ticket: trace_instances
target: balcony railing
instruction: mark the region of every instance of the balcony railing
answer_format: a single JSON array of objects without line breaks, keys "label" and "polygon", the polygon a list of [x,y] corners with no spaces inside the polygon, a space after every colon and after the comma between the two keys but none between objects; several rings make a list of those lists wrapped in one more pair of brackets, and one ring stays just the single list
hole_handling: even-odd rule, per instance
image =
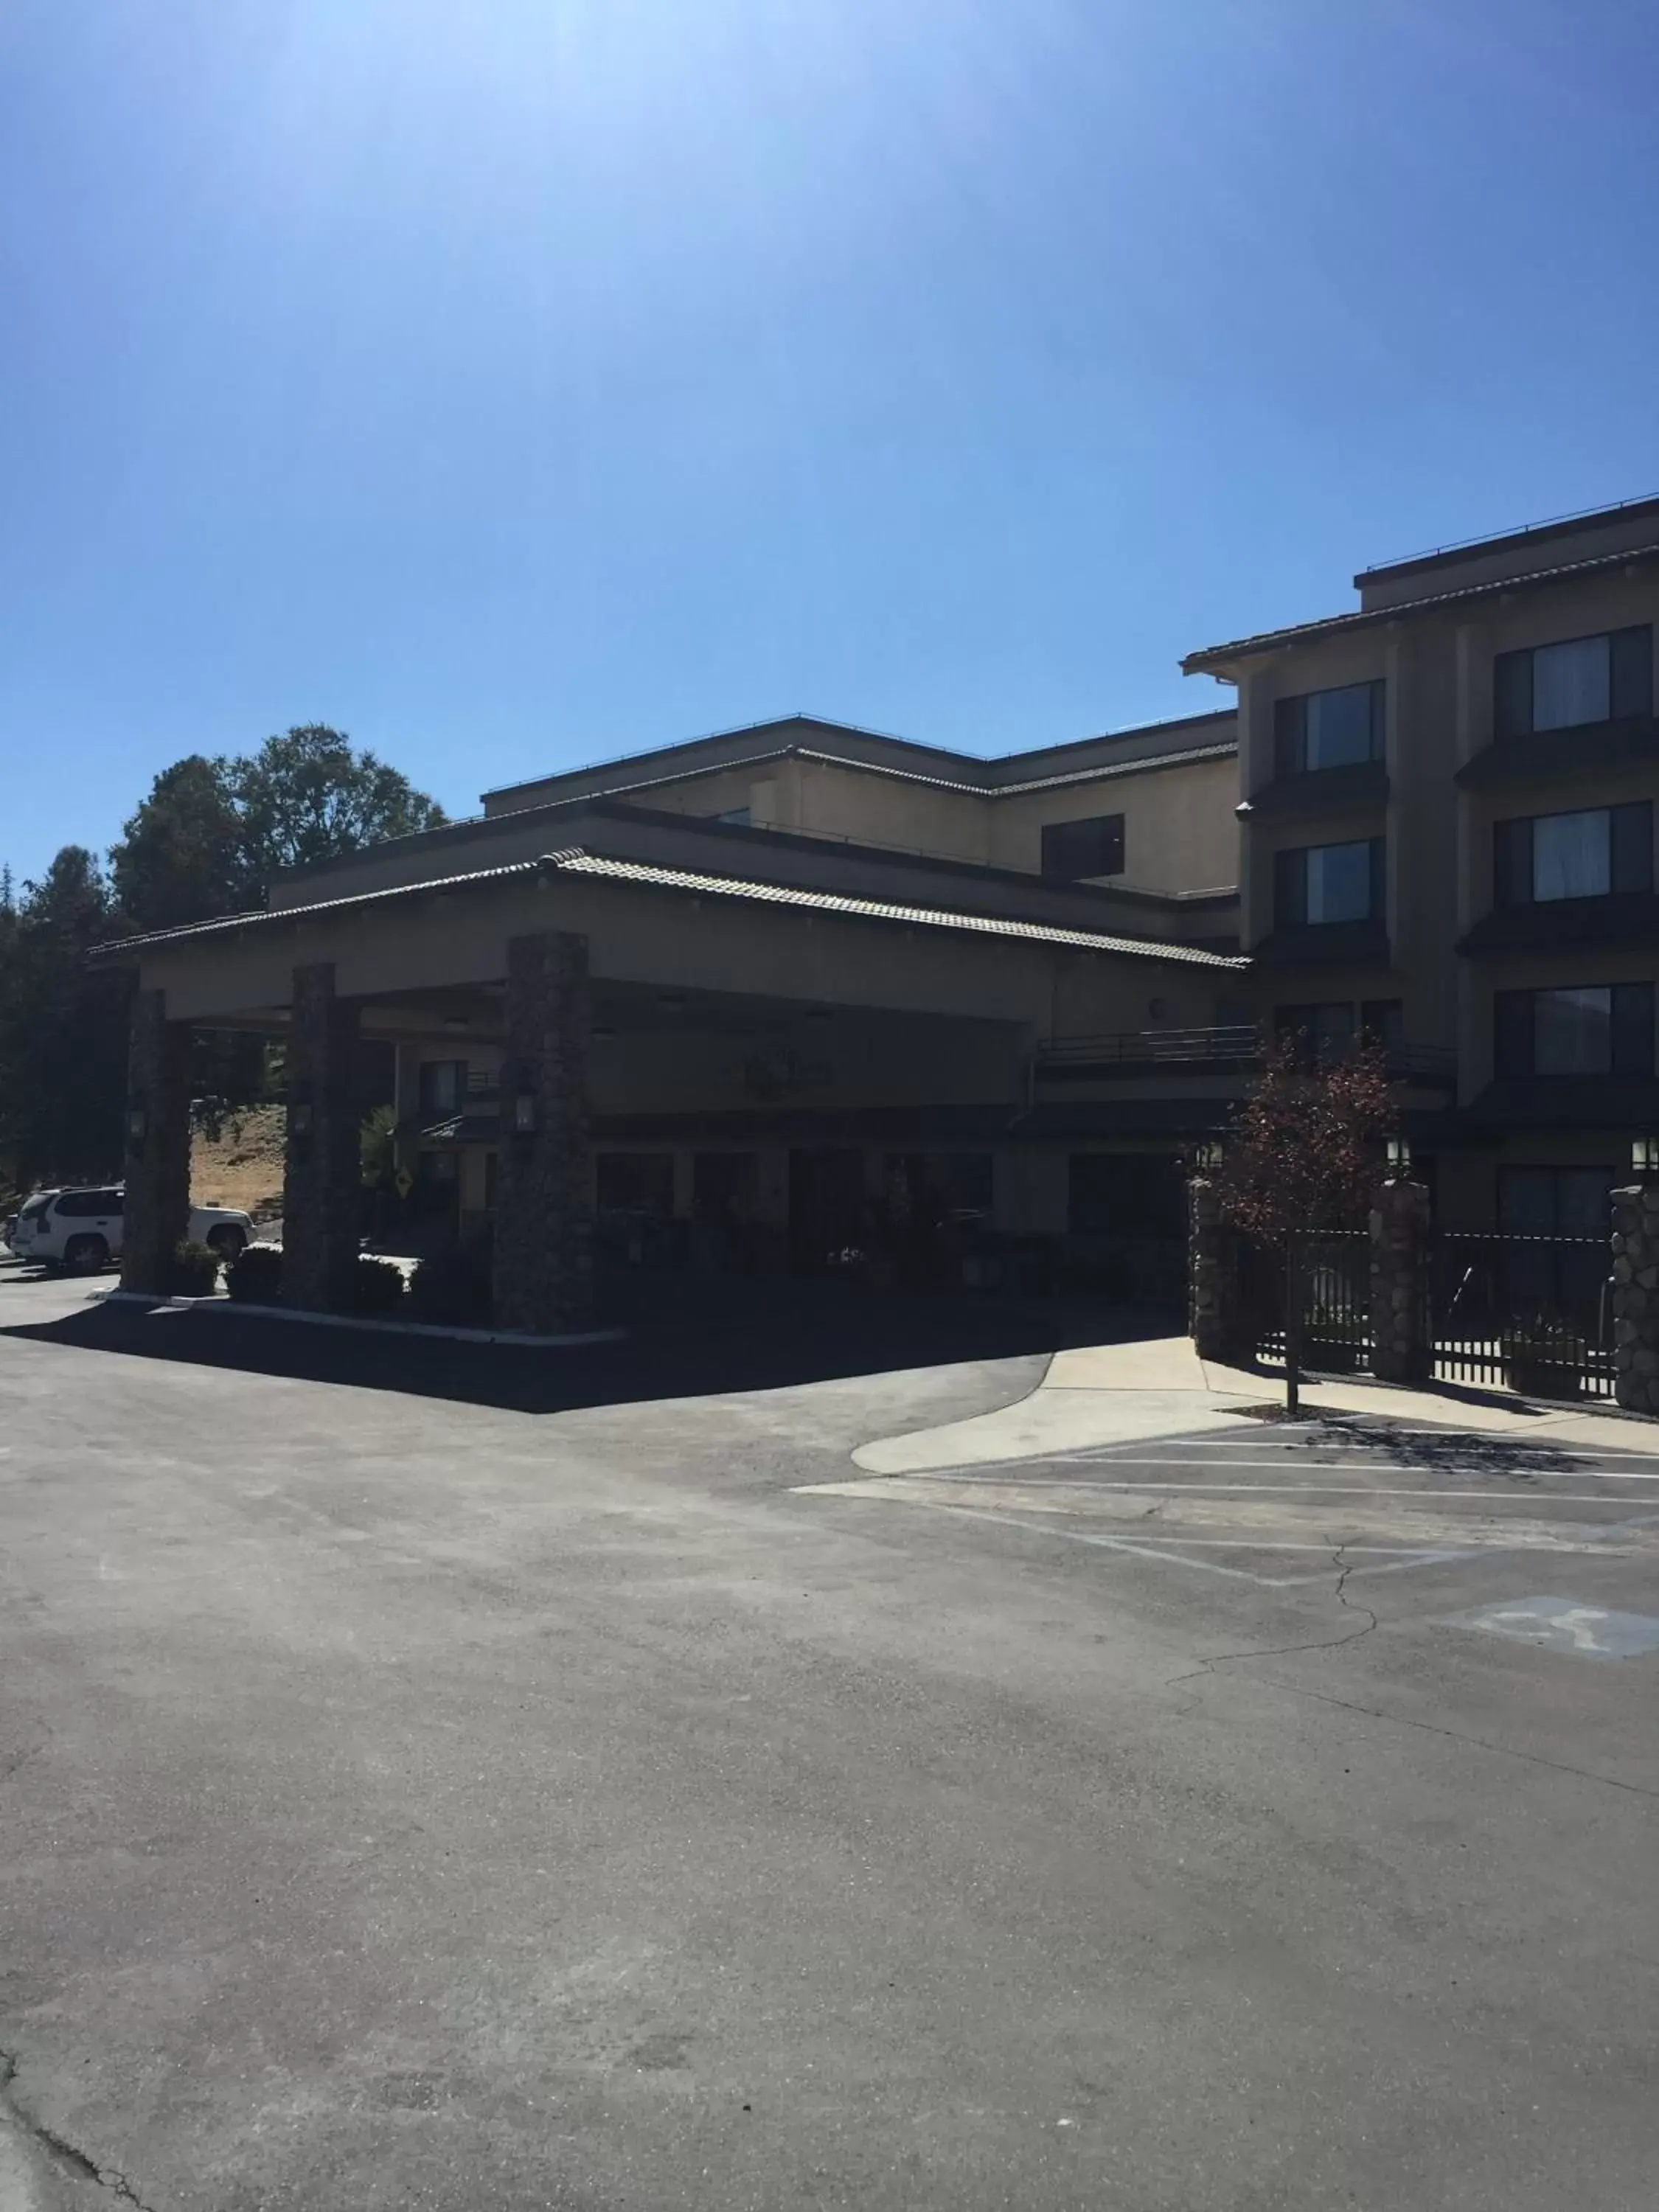
[{"label": "balcony railing", "polygon": [[[1047,1041],[1037,1046],[1037,1073],[1063,1076],[1139,1076],[1158,1073],[1212,1073],[1251,1071],[1261,1066],[1267,1043],[1263,1031],[1252,1024],[1238,1024],[1196,1028],[1109,1033]],[[1456,1056],[1449,1048],[1401,1044],[1384,1053],[1388,1073],[1396,1079],[1449,1089],[1455,1087]]]},{"label": "balcony railing", "polygon": [[1140,1073],[1149,1068],[1181,1067],[1190,1071],[1255,1065],[1261,1053],[1261,1034],[1254,1024],[1243,1024],[1190,1029],[1120,1032],[1048,1041],[1038,1046],[1038,1068],[1086,1068],[1092,1072]]}]

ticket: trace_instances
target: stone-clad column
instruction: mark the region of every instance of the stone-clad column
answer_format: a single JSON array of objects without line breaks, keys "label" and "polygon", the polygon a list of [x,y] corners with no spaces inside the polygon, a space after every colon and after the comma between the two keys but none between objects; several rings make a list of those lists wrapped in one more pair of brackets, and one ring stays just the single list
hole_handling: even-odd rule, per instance
[{"label": "stone-clad column", "polygon": [[1243,1322],[1239,1241],[1236,1232],[1223,1220],[1218,1188],[1206,1177],[1194,1177],[1189,1182],[1188,1296],[1189,1331],[1198,1358],[1229,1364],[1249,1359],[1254,1352]]},{"label": "stone-clad column", "polygon": [[1640,1413],[1659,1414],[1659,1183],[1621,1188],[1612,1193],[1613,1218],[1612,1253],[1615,1395],[1619,1406]]},{"label": "stone-clad column", "polygon": [[355,1079],[359,1012],[356,1003],[336,997],[334,963],[319,962],[295,968],[288,1046],[288,1122],[283,1202],[283,1295],[285,1304],[312,1310],[342,1310],[349,1308],[359,1243],[361,1167],[357,1089]]},{"label": "stone-clad column", "polygon": [[495,1320],[500,1328],[550,1334],[584,1324],[591,1316],[592,1296],[592,1221],[586,1071],[589,1021],[586,940],[576,934],[548,932],[512,939],[508,943],[500,1148],[494,1238]]},{"label": "stone-clad column", "polygon": [[1370,1217],[1372,1371],[1378,1379],[1401,1382],[1427,1380],[1432,1370],[1432,1349],[1428,1287],[1430,1195],[1426,1187],[1404,1179],[1389,1179],[1377,1188]]},{"label": "stone-clad column", "polygon": [[131,1011],[125,1166],[125,1194],[121,1279],[123,1289],[162,1297],[171,1289],[171,1255],[188,1228],[190,1148],[188,1060],[191,1033],[188,1025],[167,1021],[163,989],[138,991]]}]

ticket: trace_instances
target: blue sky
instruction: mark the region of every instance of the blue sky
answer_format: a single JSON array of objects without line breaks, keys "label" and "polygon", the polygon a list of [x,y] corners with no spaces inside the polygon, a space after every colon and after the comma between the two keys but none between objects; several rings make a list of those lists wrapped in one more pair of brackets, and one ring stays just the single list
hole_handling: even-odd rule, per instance
[{"label": "blue sky", "polygon": [[1176,672],[1183,650],[1345,606],[1356,567],[1470,534],[1659,489],[1659,13],[1648,0],[7,0],[0,9],[0,854],[27,875],[67,840],[106,846],[161,767],[191,750],[242,750],[294,721],[331,720],[463,812],[484,787],[801,708],[933,743],[996,752],[1204,708],[1226,695]]}]

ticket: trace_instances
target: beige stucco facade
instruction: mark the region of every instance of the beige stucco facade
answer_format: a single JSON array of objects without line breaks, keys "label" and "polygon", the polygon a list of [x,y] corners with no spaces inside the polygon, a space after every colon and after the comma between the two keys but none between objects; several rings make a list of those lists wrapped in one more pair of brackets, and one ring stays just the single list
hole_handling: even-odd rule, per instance
[{"label": "beige stucco facade", "polygon": [[[1255,1001],[1264,1019],[1296,1005],[1400,1001],[1406,1047],[1444,1055],[1456,1079],[1437,1135],[1451,1188],[1474,1195],[1505,1164],[1607,1162],[1628,1168],[1632,1141],[1659,1113],[1649,1078],[1615,1084],[1540,1076],[1523,1100],[1497,1060],[1497,994],[1653,984],[1659,973],[1659,919],[1651,902],[1652,852],[1640,896],[1561,899],[1521,918],[1501,905],[1493,855],[1499,825],[1616,808],[1652,808],[1659,794],[1659,736],[1649,686],[1641,711],[1513,739],[1495,725],[1500,659],[1625,633],[1650,641],[1659,623],[1659,501],[1358,576],[1359,613],[1194,654],[1188,668],[1234,682],[1238,699],[1240,942],[1252,957]],[[1279,854],[1376,838],[1384,840],[1384,906],[1365,945],[1357,930],[1285,929],[1274,905]],[[1285,775],[1275,748],[1279,702],[1373,682],[1383,685],[1382,750],[1374,767]]]},{"label": "beige stucco facade", "polygon": [[[1577,810],[1620,809],[1626,867],[1635,814],[1659,799],[1659,727],[1651,711],[1651,632],[1659,623],[1659,501],[1364,574],[1357,611],[1191,655],[1188,669],[1233,687],[1237,702],[1174,721],[990,761],[798,716],[488,792],[477,817],[280,879],[262,913],[126,945],[154,1022],[288,1030],[306,976],[325,975],[360,1036],[392,1050],[403,1157],[444,1173],[445,1201],[464,1224],[488,1215],[514,1068],[507,1044],[513,947],[544,943],[582,1024],[580,1125],[593,1136],[586,1206],[619,1188],[682,1222],[738,1188],[747,1218],[777,1229],[882,1192],[904,1162],[1004,1237],[1093,1240],[1111,1231],[1179,1242],[1179,1168],[1192,1142],[1224,1127],[1258,1059],[1261,1030],[1340,1017],[1385,1026],[1413,1139],[1455,1210],[1490,1220],[1509,1169],[1616,1169],[1639,1130],[1659,1131],[1659,1091],[1638,1051],[1641,1013],[1659,977],[1659,921],[1650,865],[1635,890],[1517,912],[1498,903],[1492,856],[1499,824]],[[1613,634],[1646,644],[1649,691],[1593,727],[1499,733],[1493,720],[1503,657]],[[1497,1032],[1528,994],[1583,989],[1621,995],[1618,1078],[1527,1076],[1498,1062]],[[1308,713],[1283,702],[1376,685],[1364,757],[1313,769],[1283,738]],[[1285,902],[1327,847],[1364,852],[1368,906],[1333,925]]]}]

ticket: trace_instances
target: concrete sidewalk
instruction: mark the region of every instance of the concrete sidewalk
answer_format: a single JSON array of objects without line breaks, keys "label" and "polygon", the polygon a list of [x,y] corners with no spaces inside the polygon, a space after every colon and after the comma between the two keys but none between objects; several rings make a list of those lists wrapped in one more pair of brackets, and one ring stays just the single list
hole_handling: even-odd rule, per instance
[{"label": "concrete sidewalk", "polygon": [[[1187,1337],[1170,1337],[1056,1352],[1036,1391],[1014,1405],[970,1419],[868,1443],[853,1453],[854,1462],[870,1473],[898,1475],[951,1468],[1006,1463],[1122,1443],[1237,1427],[1260,1417],[1259,1407],[1283,1401],[1283,1376],[1202,1362]],[[1656,1425],[1634,1415],[1523,1400],[1510,1393],[1442,1384],[1414,1389],[1344,1378],[1303,1382],[1304,1410],[1317,1414],[1357,1413],[1404,1423],[1424,1423],[1490,1436],[1518,1436],[1604,1450],[1651,1449]]]}]

